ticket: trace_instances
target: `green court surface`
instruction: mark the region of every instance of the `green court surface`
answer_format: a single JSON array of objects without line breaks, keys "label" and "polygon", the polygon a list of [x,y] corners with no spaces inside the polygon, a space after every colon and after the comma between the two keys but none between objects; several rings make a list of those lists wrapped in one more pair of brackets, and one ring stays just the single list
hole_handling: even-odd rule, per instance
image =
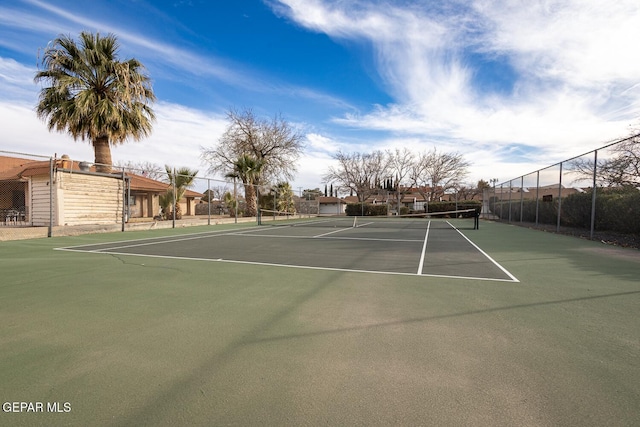
[{"label": "green court surface", "polygon": [[77,236],[0,243],[0,394],[3,404],[0,425],[109,425],[354,425],[623,426],[640,425],[640,252],[594,242],[483,221],[479,230],[352,228],[259,227],[249,224]]}]

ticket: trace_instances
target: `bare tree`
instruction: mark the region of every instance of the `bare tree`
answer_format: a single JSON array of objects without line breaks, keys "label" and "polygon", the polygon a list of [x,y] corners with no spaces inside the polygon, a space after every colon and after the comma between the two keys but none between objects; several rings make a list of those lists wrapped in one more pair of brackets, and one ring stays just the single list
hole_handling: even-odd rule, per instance
[{"label": "bare tree", "polygon": [[240,112],[231,109],[227,114],[229,125],[215,147],[202,147],[202,159],[209,164],[209,172],[224,175],[234,171],[234,164],[243,156],[250,156],[262,165],[261,175],[259,179],[260,183],[292,179],[296,169],[295,163],[304,148],[303,135],[294,130],[279,114],[270,120],[258,119],[250,109],[246,109]]},{"label": "bare tree", "polygon": [[224,200],[224,194],[228,192],[229,190],[227,185],[217,185],[210,188],[204,191],[204,195],[200,200],[210,203],[216,200]]},{"label": "bare tree", "polygon": [[395,193],[397,200],[398,213],[401,213],[399,209],[401,205],[402,195],[410,188],[410,182],[408,182],[412,169],[416,159],[414,154],[405,147],[402,150],[397,148],[393,151],[387,150],[386,154],[388,161],[388,172],[390,176],[389,179],[391,184],[389,189]]},{"label": "bare tree", "polygon": [[[295,162],[302,152],[304,146],[302,135],[294,130],[279,114],[271,120],[258,119],[251,110],[246,109],[241,112],[230,110],[227,115],[229,125],[215,147],[207,148],[202,147],[202,159],[209,164],[208,173],[218,173],[224,176],[235,176],[241,179],[245,187],[245,195],[247,199],[247,215],[254,216],[257,208],[257,196],[256,191],[259,186],[271,181],[292,179],[296,169]],[[259,168],[247,169],[251,164],[259,165]],[[238,169],[241,164],[244,169]]]},{"label": "bare tree", "polygon": [[435,147],[430,151],[425,152],[419,155],[413,166],[410,176],[419,193],[428,201],[437,201],[448,191],[456,188],[461,185],[468,174],[468,170],[470,163],[466,161],[460,153],[439,153]]},{"label": "bare tree", "polygon": [[488,182],[481,179],[476,185],[469,183],[463,184],[458,187],[457,192],[457,200],[474,200],[478,196],[482,196],[485,189],[489,189],[490,185]]},{"label": "bare tree", "polygon": [[[609,151],[613,157],[598,160],[596,167],[596,184],[605,187],[628,186],[636,186],[640,185],[640,134],[637,134],[610,146]],[[569,169],[578,174],[576,181],[592,180],[594,169],[594,159],[591,158],[587,159],[584,156],[573,160],[569,164]]]},{"label": "bare tree", "polygon": [[364,202],[370,195],[375,193],[381,187],[384,180],[388,177],[387,158],[382,151],[375,151],[371,153],[355,153],[347,154],[339,151],[333,158],[338,162],[337,166],[329,168],[328,172],[323,177],[324,182],[335,182],[343,189],[348,189],[356,194],[360,202]]},{"label": "bare tree", "polygon": [[144,162],[135,162],[129,161],[127,162],[117,162],[115,166],[133,174],[141,175],[154,180],[160,180],[164,178],[166,173],[165,169],[161,166],[157,164],[148,161]]}]

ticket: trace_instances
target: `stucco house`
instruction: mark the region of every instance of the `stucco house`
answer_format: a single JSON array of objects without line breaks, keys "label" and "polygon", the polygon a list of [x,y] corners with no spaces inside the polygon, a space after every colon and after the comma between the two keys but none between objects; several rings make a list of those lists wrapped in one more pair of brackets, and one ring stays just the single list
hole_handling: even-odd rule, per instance
[{"label": "stucco house", "polygon": [[[134,218],[152,218],[160,213],[159,196],[167,191],[168,184],[130,173],[115,172],[108,174],[95,172],[92,167],[68,159],[36,160],[14,157],[0,156],[0,224],[5,225],[40,226],[85,225],[121,223],[124,216],[125,221]],[[202,194],[187,189],[184,197],[180,202],[184,215],[195,215],[195,202]]]}]

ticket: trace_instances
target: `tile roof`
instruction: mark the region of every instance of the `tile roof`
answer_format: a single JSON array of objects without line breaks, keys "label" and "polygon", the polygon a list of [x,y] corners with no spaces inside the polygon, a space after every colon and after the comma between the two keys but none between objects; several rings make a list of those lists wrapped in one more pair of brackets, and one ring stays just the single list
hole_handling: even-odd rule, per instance
[{"label": "tile roof", "polygon": [[27,173],[36,172],[41,170],[45,171],[42,173],[48,173],[50,165],[49,160],[41,161],[29,159],[4,156],[0,156],[0,180],[18,180],[25,176],[32,176],[30,175],[25,175],[25,171]]},{"label": "tile roof", "polygon": [[[39,161],[21,158],[4,156],[0,156],[0,180],[20,180],[20,178],[41,175],[48,175],[50,168],[50,160]],[[139,175],[126,173],[126,176],[130,178],[131,186],[131,190],[143,191],[161,193],[165,192],[169,184]],[[191,197],[195,198],[204,196],[203,194],[187,189],[185,193],[185,197]],[[70,161],[70,165],[64,166],[71,166],[71,170],[80,171],[79,162],[75,161]],[[63,160],[58,160],[59,167],[61,167]]]}]

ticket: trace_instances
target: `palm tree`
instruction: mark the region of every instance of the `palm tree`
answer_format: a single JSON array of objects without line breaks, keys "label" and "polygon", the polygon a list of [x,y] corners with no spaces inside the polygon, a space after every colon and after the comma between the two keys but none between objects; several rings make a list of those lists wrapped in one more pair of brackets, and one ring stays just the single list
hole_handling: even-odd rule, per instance
[{"label": "palm tree", "polygon": [[111,172],[111,155],[110,146],[125,142],[129,137],[137,141],[151,133],[151,124],[155,117],[150,105],[155,99],[149,76],[145,75],[143,65],[135,59],[120,61],[118,57],[119,44],[115,35],[110,34],[105,37],[87,32],[82,32],[78,44],[68,36],[59,36],[44,52],[42,63],[43,69],[36,73],[34,80],[46,84],[40,91],[36,112],[39,118],[48,122],[49,131],[69,132],[74,139],[89,140],[94,148],[96,168],[99,172]]},{"label": "palm tree", "polygon": [[170,209],[173,203],[173,191],[171,187],[166,193],[159,195],[159,204],[161,211],[162,219],[166,220],[171,219],[170,213]]},{"label": "palm tree", "polygon": [[184,196],[186,190],[194,184],[194,181],[198,171],[184,167],[176,170],[168,165],[165,165],[165,167],[169,183],[171,186],[167,192],[167,195],[173,199],[173,188],[175,188],[175,199],[176,203],[174,207],[173,212],[175,219],[181,219],[182,217],[181,206],[179,202]]},{"label": "palm tree", "polygon": [[233,162],[233,170],[225,175],[226,178],[240,179],[244,186],[245,190],[245,216],[257,216],[258,197],[257,190],[260,183],[264,166],[264,162],[248,154],[243,154]]},{"label": "palm tree", "polygon": [[279,182],[274,189],[277,196],[277,203],[274,209],[277,211],[286,212],[294,214],[296,210],[295,206],[293,190],[288,182]]},{"label": "palm tree", "polygon": [[239,157],[233,164],[233,172],[226,175],[230,177],[237,177],[243,182],[245,189],[245,196],[246,202],[245,215],[250,217],[257,215],[257,187],[260,183],[260,179],[264,163],[252,156],[245,154]]},{"label": "palm tree", "polygon": [[235,217],[236,215],[236,210],[238,202],[236,196],[227,191],[224,195],[224,203],[227,208],[230,217]]}]

